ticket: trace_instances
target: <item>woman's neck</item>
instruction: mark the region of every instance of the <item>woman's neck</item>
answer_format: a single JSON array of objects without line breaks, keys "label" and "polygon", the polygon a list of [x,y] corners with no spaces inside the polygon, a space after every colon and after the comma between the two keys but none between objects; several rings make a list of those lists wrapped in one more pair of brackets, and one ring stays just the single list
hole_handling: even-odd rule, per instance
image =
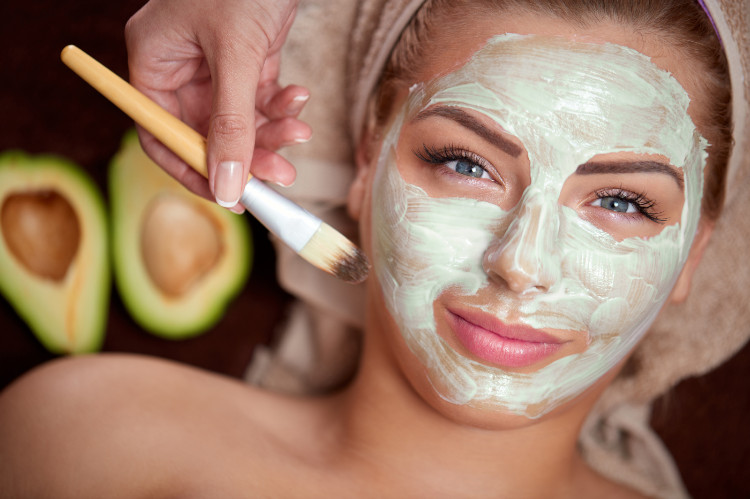
[{"label": "woman's neck", "polygon": [[[355,461],[358,456],[367,456],[367,465],[382,468],[384,475],[404,480],[398,487],[413,486],[420,495],[430,491],[466,493],[467,487],[481,495],[481,491],[499,496],[563,497],[585,476],[591,473],[583,463],[576,450],[576,439],[582,423],[595,398],[595,394],[582,395],[593,399],[535,421],[519,417],[504,418],[490,430],[463,423],[464,413],[449,414],[444,408],[437,410],[419,395],[398,366],[398,362],[384,340],[390,319],[379,318],[368,323],[360,371],[350,387],[339,398],[342,431],[339,440],[343,454],[352,453]],[[441,400],[437,404],[448,404]]]}]

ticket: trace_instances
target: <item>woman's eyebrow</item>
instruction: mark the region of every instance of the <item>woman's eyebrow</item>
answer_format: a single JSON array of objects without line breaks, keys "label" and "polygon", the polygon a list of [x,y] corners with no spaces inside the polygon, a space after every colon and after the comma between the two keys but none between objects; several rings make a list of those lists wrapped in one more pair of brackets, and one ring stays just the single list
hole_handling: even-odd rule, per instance
[{"label": "woman's eyebrow", "polygon": [[455,122],[473,132],[485,140],[513,157],[517,157],[522,153],[522,148],[505,137],[501,134],[487,127],[477,119],[470,114],[457,107],[437,106],[421,112],[414,118],[414,122],[423,120],[430,117],[437,116],[446,118]]},{"label": "woman's eyebrow", "polygon": [[578,166],[576,172],[578,174],[608,174],[631,173],[657,173],[666,174],[672,177],[676,182],[682,191],[684,184],[684,177],[681,170],[674,168],[669,165],[655,161],[595,161],[585,163]]}]

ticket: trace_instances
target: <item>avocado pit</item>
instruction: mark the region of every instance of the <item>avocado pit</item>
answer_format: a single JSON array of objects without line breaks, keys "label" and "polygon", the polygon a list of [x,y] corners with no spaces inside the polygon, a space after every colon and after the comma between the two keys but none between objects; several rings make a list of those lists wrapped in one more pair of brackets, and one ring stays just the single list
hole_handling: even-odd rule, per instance
[{"label": "avocado pit", "polygon": [[141,231],[141,251],[147,272],[154,283],[166,296],[177,297],[185,293],[211,271],[223,254],[223,243],[219,227],[212,215],[195,203],[188,201],[183,196],[163,195],[154,199],[146,209]]},{"label": "avocado pit", "polygon": [[81,237],[80,222],[71,204],[58,192],[51,190],[12,193],[4,199],[0,215],[0,223],[4,240],[11,253],[29,271],[41,277],[57,281],[64,278],[78,250]]}]

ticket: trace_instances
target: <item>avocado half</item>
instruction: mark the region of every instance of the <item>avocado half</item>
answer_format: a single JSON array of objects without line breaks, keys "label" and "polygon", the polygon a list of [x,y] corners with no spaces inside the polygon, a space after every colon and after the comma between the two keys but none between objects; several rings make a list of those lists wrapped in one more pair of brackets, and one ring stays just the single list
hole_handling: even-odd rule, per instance
[{"label": "avocado half", "polygon": [[110,164],[109,176],[114,274],[117,287],[125,305],[134,319],[146,330],[159,336],[174,339],[186,338],[206,331],[221,318],[226,307],[244,285],[249,275],[253,255],[250,231],[245,219],[191,193],[154,163],[142,150],[135,131],[131,131],[124,136],[121,148]]},{"label": "avocado half", "polygon": [[51,155],[32,156],[20,151],[8,151],[0,154],[0,280],[0,290],[46,348],[55,353],[83,353],[99,350],[104,338],[109,301],[110,283],[107,222],[105,205],[99,190],[81,168],[66,159]]}]

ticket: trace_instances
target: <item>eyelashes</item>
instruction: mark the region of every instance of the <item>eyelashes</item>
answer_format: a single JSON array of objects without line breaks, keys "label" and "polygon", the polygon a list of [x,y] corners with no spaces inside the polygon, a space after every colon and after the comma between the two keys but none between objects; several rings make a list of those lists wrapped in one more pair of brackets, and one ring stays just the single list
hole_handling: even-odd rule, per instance
[{"label": "eyelashes", "polygon": [[[495,170],[489,162],[480,156],[465,149],[452,144],[442,147],[433,147],[423,144],[422,149],[413,151],[416,157],[429,164],[443,166],[447,166],[448,163],[455,162],[459,162],[465,165],[460,171],[456,168],[449,168],[453,171],[461,175],[469,177],[480,178],[485,173],[490,177],[490,172]],[[475,174],[480,172],[480,176]]]},{"label": "eyelashes", "polygon": [[603,189],[596,191],[597,202],[599,202],[599,207],[603,204],[605,199],[612,199],[621,201],[632,204],[639,213],[654,222],[662,224],[666,222],[666,218],[660,217],[663,213],[655,209],[656,203],[647,197],[642,193],[637,193],[625,190],[621,188],[611,188],[609,189]]}]

